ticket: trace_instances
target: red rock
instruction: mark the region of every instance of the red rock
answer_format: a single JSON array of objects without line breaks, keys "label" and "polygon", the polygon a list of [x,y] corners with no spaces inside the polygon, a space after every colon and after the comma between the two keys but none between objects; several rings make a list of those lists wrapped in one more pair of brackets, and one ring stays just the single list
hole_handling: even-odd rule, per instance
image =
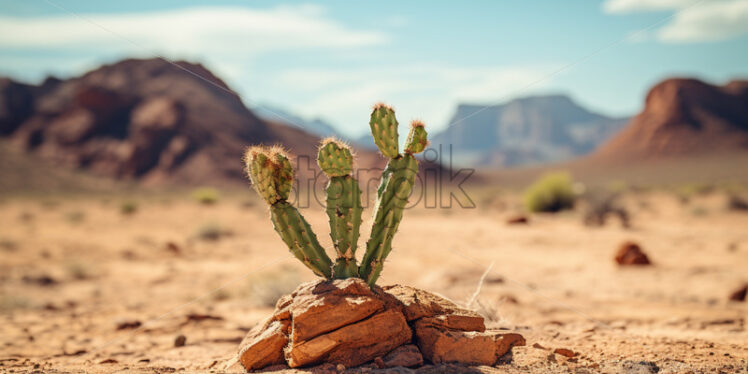
[{"label": "red rock", "polygon": [[497,350],[496,354],[500,357],[510,352],[513,347],[518,346],[525,346],[526,342],[523,336],[519,334],[515,333],[500,333],[495,336]]},{"label": "red rock", "polygon": [[[434,363],[495,364],[500,356],[505,356],[514,346],[526,344],[521,335],[494,331],[486,332],[482,317],[474,312],[463,309],[445,298],[417,289],[401,286],[371,288],[361,279],[308,282],[301,285],[292,294],[279,298],[272,316],[249,332],[241,345],[240,360],[246,369],[251,370],[284,363],[293,368],[323,364],[332,364],[352,367],[373,361],[380,368],[401,366],[406,367],[421,366],[426,359]],[[408,324],[406,315],[413,319],[412,327]],[[415,333],[417,346],[410,344]]]},{"label": "red rock", "polygon": [[466,331],[477,331],[481,332],[485,331],[484,318],[476,313],[465,311],[465,314],[452,314],[440,315],[432,317],[424,317],[419,320],[420,323],[442,329],[446,329]]},{"label": "red rock", "polygon": [[716,86],[694,79],[682,79],[677,78],[664,80],[652,88],[647,95],[644,110],[631,120],[627,126],[605,144],[600,146],[593,157],[618,162],[627,162],[677,156],[693,157],[699,154],[710,153],[715,151],[726,152],[733,150],[744,150],[748,144],[748,129],[745,125],[748,117],[748,88],[748,81],[734,81],[724,86]]},{"label": "red rock", "polygon": [[748,292],[748,284],[746,284],[732,292],[729,296],[729,300],[732,301],[742,302],[746,300],[746,296]]},{"label": "red rock", "polygon": [[415,324],[416,342],[425,359],[435,364],[446,363],[460,363],[472,365],[493,365],[497,360],[496,343],[491,333],[440,330],[418,320]]},{"label": "red rock", "polygon": [[288,343],[288,339],[286,333],[290,321],[275,321],[271,319],[257,326],[249,332],[240,345],[239,359],[246,370],[256,370],[271,365],[284,363],[283,349]]},{"label": "red rock", "polygon": [[399,367],[413,367],[423,365],[423,357],[417,346],[409,344],[401,346],[384,356],[381,360],[382,368]]},{"label": "red rock", "polygon": [[564,348],[556,348],[554,351],[554,353],[565,357],[570,358],[574,357],[577,354],[571,350]]},{"label": "red rock", "polygon": [[409,322],[424,317],[432,317],[438,315],[449,314],[458,311],[462,314],[468,315],[473,314],[478,315],[473,312],[465,310],[445,298],[426,291],[411,287],[399,285],[382,287],[384,291],[393,296],[403,304],[404,308],[403,312]]},{"label": "red rock", "polygon": [[324,362],[342,364],[348,367],[360,365],[382,355],[411,340],[411,330],[400,311],[387,310],[362,321],[342,327],[336,330],[299,343],[295,341],[286,349],[286,359],[289,366],[294,368]]},{"label": "red rock", "polygon": [[506,223],[510,225],[524,224],[528,224],[529,222],[528,218],[526,216],[522,215],[517,215],[519,216],[515,216],[509,217],[506,221]]},{"label": "red rock", "polygon": [[313,293],[300,293],[294,298],[290,308],[292,323],[292,338],[294,342],[301,342],[364,319],[383,309],[384,304],[369,288],[363,280],[356,278],[350,278],[345,280],[336,282],[327,282],[325,286],[334,284],[336,287],[332,289],[322,289],[318,287]]},{"label": "red rock", "polygon": [[638,244],[634,242],[628,241],[622,244],[619,248],[615,257],[615,261],[620,265],[649,265],[650,261],[647,255],[643,252]]}]

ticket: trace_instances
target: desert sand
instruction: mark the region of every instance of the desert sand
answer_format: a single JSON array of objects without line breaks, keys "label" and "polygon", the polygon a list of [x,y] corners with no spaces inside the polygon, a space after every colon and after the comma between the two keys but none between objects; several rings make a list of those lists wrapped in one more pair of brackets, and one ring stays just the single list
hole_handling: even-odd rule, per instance
[{"label": "desert sand", "polygon": [[[716,193],[696,197],[684,204],[670,193],[628,194],[624,200],[632,216],[632,227],[624,230],[614,219],[600,229],[583,226],[580,211],[549,215],[532,215],[528,225],[506,225],[506,219],[517,213],[518,197],[501,196],[481,202],[476,209],[410,209],[406,214],[379,284],[407,284],[441,294],[465,304],[482,283],[474,308],[486,316],[488,325],[518,331],[526,337],[528,346],[515,348],[513,362],[496,368],[480,367],[469,370],[509,373],[585,372],[632,373],[744,372],[748,370],[748,303],[728,301],[728,294],[748,280],[748,214],[726,210],[723,195]],[[265,206],[254,199],[253,190],[226,196],[213,205],[203,205],[183,195],[146,195],[2,197],[0,212],[0,372],[243,372],[241,367],[231,361],[244,334],[270,312],[278,296],[315,277],[290,255],[272,228]],[[621,268],[612,261],[618,245],[627,239],[638,242],[654,264],[650,266]],[[325,247],[331,248],[326,219],[321,206],[302,210]],[[121,212],[123,201],[134,201],[138,211],[128,215]],[[559,347],[576,353],[572,359],[552,352]],[[368,236],[368,214],[366,210],[360,247]]]}]

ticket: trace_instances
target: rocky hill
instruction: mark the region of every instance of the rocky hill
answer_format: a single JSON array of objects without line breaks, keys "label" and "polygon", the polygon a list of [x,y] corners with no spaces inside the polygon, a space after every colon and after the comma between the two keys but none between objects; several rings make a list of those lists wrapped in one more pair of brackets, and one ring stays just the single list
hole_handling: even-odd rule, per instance
[{"label": "rocky hill", "polygon": [[456,163],[487,166],[511,166],[563,161],[590,152],[599,144],[608,138],[625,124],[626,119],[611,118],[585,109],[566,96],[560,95],[549,95],[516,99],[504,104],[492,106],[468,105],[460,105],[450,122],[451,126],[435,136],[432,142],[433,146],[452,147]]},{"label": "rocky hill", "polygon": [[723,86],[716,86],[694,79],[685,79],[679,78],[666,80],[654,86],[648,93],[643,111],[631,120],[623,130],[599,149],[593,157],[594,159],[627,160],[666,158],[682,156],[694,156],[707,153],[723,153],[739,150],[748,150],[748,80],[735,80]]},{"label": "rocky hill", "polygon": [[141,60],[130,59],[101,67],[82,76],[66,80],[49,79],[40,86],[27,85],[7,79],[0,80],[0,134],[25,151],[56,165],[87,170],[99,175],[154,184],[177,182],[191,184],[245,181],[241,157],[244,149],[251,144],[282,144],[295,154],[315,154],[317,137],[300,130],[260,119],[247,109],[238,96],[222,81],[201,65],[179,62],[175,65],[159,59]]},{"label": "rocky hill", "polygon": [[[242,159],[246,146],[256,144],[283,145],[293,156],[297,156],[297,178],[306,179],[314,177],[319,170],[316,164],[317,145],[320,137],[278,120],[263,119],[247,108],[235,92],[203,66],[181,61],[173,64],[160,59],[129,59],[98,68],[79,77],[63,80],[49,78],[39,87],[0,78],[0,139],[5,152],[12,152],[15,158],[29,157],[28,161],[16,163],[0,170],[12,170],[17,182],[8,184],[17,186],[34,175],[23,176],[18,165],[46,163],[55,167],[146,185],[247,184]],[[374,179],[378,182],[386,160],[374,151],[359,149],[357,153],[358,176],[368,187]],[[424,162],[421,167],[440,169],[440,165]],[[41,170],[31,169],[26,172],[32,174]]]}]

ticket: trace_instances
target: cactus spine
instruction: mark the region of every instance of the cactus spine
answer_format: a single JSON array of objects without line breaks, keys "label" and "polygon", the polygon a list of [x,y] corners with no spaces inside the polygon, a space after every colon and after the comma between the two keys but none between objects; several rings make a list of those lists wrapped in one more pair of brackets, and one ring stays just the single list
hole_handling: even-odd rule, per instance
[{"label": "cactus spine", "polygon": [[[371,233],[359,272],[361,277],[371,285],[375,284],[383,268],[384,261],[392,249],[392,241],[397,230],[410,194],[414,185],[419,163],[413,155],[424,150],[427,144],[427,134],[422,123],[417,121],[413,121],[406,143],[405,154],[399,154],[398,146],[397,131],[380,131],[389,124],[397,124],[394,112],[391,108],[383,105],[377,105],[373,110],[370,123],[371,130],[376,143],[383,155],[391,157],[383,173],[378,190]],[[391,148],[387,148],[394,143],[394,156]]]},{"label": "cactus spine", "polygon": [[270,148],[252,147],[246,152],[245,159],[248,174],[256,191],[270,205],[271,219],[275,229],[289,248],[290,252],[300,260],[316,274],[328,278],[332,275],[332,262],[320,244],[310,226],[297,209],[287,201],[293,182],[293,169],[289,160],[282,150],[277,147]]},{"label": "cactus spine", "polygon": [[361,192],[357,181],[352,175],[353,158],[349,146],[329,137],[321,142],[317,160],[320,167],[330,179],[326,190],[327,194],[326,209],[329,220],[331,237],[337,254],[337,258],[333,267],[333,278],[339,278],[358,277],[358,266],[356,262],[355,255],[361,222],[362,207],[361,202]]},{"label": "cactus spine", "polygon": [[275,229],[289,248],[290,252],[316,274],[329,279],[334,278],[360,277],[373,287],[380,275],[386,258],[392,250],[392,243],[414,185],[418,169],[418,162],[413,155],[423,151],[428,144],[427,133],[423,124],[417,121],[412,122],[406,142],[404,153],[400,154],[398,144],[398,124],[393,109],[383,104],[376,104],[371,115],[370,126],[376,145],[384,156],[390,158],[384,171],[378,188],[371,233],[361,265],[357,265],[355,255],[362,215],[361,191],[356,180],[352,175],[353,157],[348,146],[334,139],[322,140],[317,157],[318,165],[329,178],[326,203],[332,239],[337,256],[334,265],[319,243],[310,226],[296,208],[287,201],[293,182],[293,169],[288,158],[280,148],[250,147],[245,156],[247,172],[256,191],[270,205],[271,219]]}]

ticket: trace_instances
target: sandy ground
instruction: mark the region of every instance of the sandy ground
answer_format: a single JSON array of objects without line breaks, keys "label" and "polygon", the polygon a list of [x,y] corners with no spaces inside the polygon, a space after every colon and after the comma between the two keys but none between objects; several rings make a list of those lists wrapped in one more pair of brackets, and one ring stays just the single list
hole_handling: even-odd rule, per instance
[{"label": "sandy ground", "polygon": [[[484,204],[476,209],[414,209],[407,211],[380,284],[408,284],[436,292],[465,303],[475,291],[482,273],[492,264],[474,307],[487,316],[490,325],[516,330],[526,337],[529,345],[515,349],[514,362],[495,368],[476,368],[482,372],[700,373],[748,371],[747,303],[729,302],[726,295],[748,279],[748,214],[726,211],[722,195],[708,195],[683,204],[669,194],[629,195],[626,203],[633,216],[633,228],[624,230],[615,221],[602,228],[585,228],[578,212],[532,216],[529,225],[507,225],[504,220],[515,212],[512,198],[502,204]],[[224,199],[209,207],[186,198],[135,197],[138,211],[127,216],[120,212],[124,197],[78,197],[2,198],[0,211],[0,372],[241,372],[239,365],[226,367],[246,331],[271,312],[275,298],[314,276],[293,259],[273,230],[264,207],[254,201],[249,190],[243,195]],[[612,259],[617,246],[626,239],[639,242],[655,264],[648,268],[617,268]],[[304,211],[324,245],[330,246],[327,224],[321,207]],[[569,348],[578,354],[572,359],[550,353],[556,347]],[[174,346],[179,335],[186,337],[184,346]]]}]

